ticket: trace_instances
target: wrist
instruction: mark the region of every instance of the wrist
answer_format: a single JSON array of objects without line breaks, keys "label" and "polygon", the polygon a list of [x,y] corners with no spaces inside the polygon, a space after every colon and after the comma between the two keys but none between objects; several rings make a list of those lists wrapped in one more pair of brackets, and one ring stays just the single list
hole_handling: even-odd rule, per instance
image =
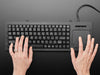
[{"label": "wrist", "polygon": [[13,73],[13,75],[25,75],[27,73],[25,71],[19,70],[14,70]]},{"label": "wrist", "polygon": [[77,75],[90,75],[90,72],[78,72]]}]

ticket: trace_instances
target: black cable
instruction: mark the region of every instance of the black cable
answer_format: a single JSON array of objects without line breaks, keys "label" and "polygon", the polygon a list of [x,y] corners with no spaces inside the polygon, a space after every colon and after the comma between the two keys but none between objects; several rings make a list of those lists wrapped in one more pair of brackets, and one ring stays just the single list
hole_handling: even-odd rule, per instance
[{"label": "black cable", "polygon": [[76,13],[77,21],[81,22],[80,21],[79,12],[83,7],[89,7],[93,9],[99,13],[100,13],[100,10],[99,10],[93,6],[88,4],[83,4],[85,5],[81,5],[78,9]]}]

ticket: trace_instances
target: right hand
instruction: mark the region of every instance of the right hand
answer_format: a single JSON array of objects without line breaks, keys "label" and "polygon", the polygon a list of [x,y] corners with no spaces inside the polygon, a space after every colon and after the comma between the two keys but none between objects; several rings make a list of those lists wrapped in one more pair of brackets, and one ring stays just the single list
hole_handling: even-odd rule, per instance
[{"label": "right hand", "polygon": [[72,63],[76,72],[77,72],[77,75],[90,75],[90,68],[95,56],[97,52],[98,46],[98,45],[97,43],[94,49],[94,38],[91,39],[91,35],[88,35],[87,40],[87,45],[85,49],[86,50],[83,50],[83,46],[82,37],[79,37],[79,50],[77,58],[75,57],[75,53],[73,48],[71,48],[71,55]]}]

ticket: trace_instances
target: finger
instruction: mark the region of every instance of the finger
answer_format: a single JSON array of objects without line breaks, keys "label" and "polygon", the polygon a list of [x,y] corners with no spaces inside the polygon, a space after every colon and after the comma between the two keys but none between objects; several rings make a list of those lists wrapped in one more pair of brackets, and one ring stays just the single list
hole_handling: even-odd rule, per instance
[{"label": "finger", "polygon": [[89,53],[89,55],[91,55],[93,51],[94,45],[94,38],[92,38],[91,45]]},{"label": "finger", "polygon": [[24,52],[26,56],[28,52],[28,37],[25,38],[24,50],[23,52]]},{"label": "finger", "polygon": [[98,44],[96,44],[96,45],[93,52],[91,59],[91,63],[93,61],[98,49]]},{"label": "finger", "polygon": [[33,51],[31,46],[29,49],[29,58],[30,64],[32,62],[33,56]]},{"label": "finger", "polygon": [[87,52],[89,52],[90,47],[91,43],[91,36],[92,35],[88,34],[87,39],[86,51]]},{"label": "finger", "polygon": [[19,46],[18,51],[20,54],[22,51],[23,46],[22,48],[23,44],[24,36],[21,36],[21,38],[19,42]]},{"label": "finger", "polygon": [[11,43],[9,47],[9,52],[12,57],[13,57],[14,54],[13,49],[13,43]]},{"label": "finger", "polygon": [[19,37],[16,37],[15,48],[15,50],[19,50],[18,49]]},{"label": "finger", "polygon": [[71,48],[71,55],[72,63],[74,63],[75,59],[76,59],[74,50],[75,49]]},{"label": "finger", "polygon": [[79,54],[82,54],[83,50],[83,46],[82,37],[79,37]]}]

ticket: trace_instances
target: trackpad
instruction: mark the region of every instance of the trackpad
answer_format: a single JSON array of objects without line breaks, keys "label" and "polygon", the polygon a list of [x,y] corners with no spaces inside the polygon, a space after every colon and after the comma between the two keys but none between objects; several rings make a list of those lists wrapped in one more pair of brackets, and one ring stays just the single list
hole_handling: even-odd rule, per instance
[{"label": "trackpad", "polygon": [[79,45],[79,42],[78,37],[81,36],[82,38],[84,48],[84,50],[87,42],[87,36],[89,33],[89,31],[87,29],[86,31],[84,30],[79,31],[81,30],[76,30],[74,31],[73,32],[73,45],[75,49],[78,49]]}]

